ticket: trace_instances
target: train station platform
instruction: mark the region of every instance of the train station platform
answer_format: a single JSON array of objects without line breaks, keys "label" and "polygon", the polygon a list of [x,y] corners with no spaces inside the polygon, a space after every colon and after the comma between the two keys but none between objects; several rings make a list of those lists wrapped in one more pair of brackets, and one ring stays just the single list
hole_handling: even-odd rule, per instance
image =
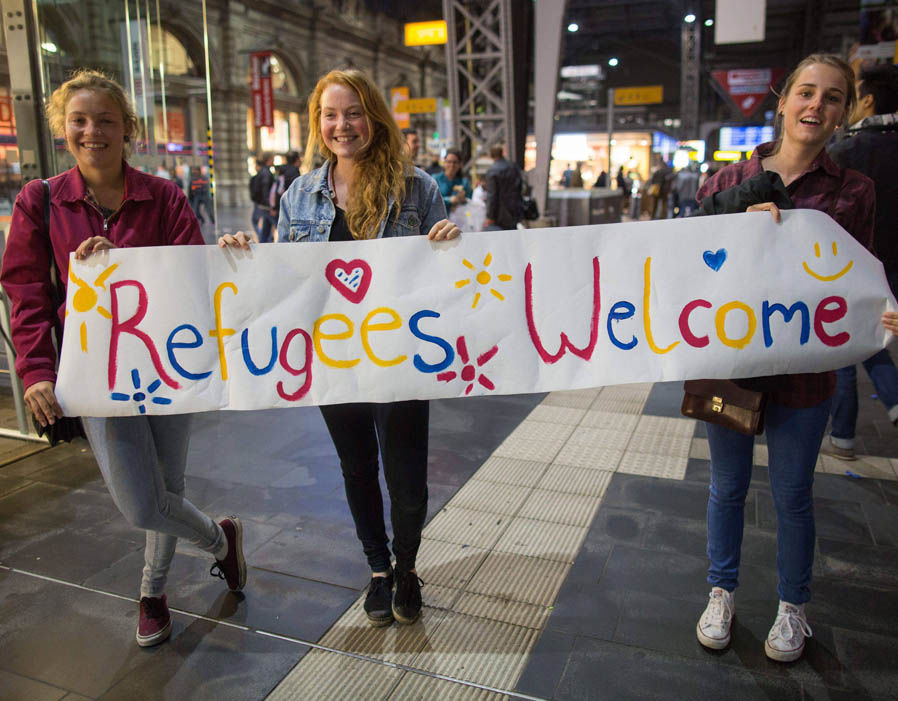
[{"label": "train station platform", "polygon": [[[139,648],[134,641],[143,539],[114,508],[86,442],[57,446],[0,438],[0,698],[7,699],[576,699],[895,699],[898,691],[898,435],[862,372],[857,462],[820,456],[815,483],[817,551],[808,619],[813,631],[802,660],[786,665],[767,660],[762,646],[777,609],[774,511],[767,480],[766,445],[759,439],[747,508],[742,570],[731,646],[719,653],[704,649],[695,638],[695,624],[707,601],[705,532],[710,457],[702,425],[680,416],[681,384],[627,385],[542,395],[487,397],[432,401],[429,469],[430,503],[418,564],[425,606],[422,618],[412,626],[370,627],[361,607],[369,575],[346,502],[337,457],[317,408],[199,414],[194,419],[188,471],[188,497],[211,516],[239,515],[244,523],[248,584],[239,596],[209,575],[210,557],[187,545],[179,546],[167,590],[175,626],[170,640],[154,648]],[[0,387],[0,423],[13,424],[10,395]],[[229,227],[241,227],[244,213],[234,212]]]}]

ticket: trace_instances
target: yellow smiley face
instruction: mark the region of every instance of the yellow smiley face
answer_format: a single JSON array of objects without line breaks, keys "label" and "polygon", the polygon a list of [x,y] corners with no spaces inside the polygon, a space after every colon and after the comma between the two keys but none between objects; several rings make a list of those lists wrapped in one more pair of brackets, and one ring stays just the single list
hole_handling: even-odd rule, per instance
[{"label": "yellow smiley face", "polygon": [[[826,282],[834,281],[843,276],[853,267],[853,260],[850,260],[839,272],[832,275],[822,275],[812,270],[808,263],[804,260],[803,264],[804,270],[813,277],[821,281]],[[816,258],[821,258],[820,243],[814,243],[814,250]],[[832,250],[834,258],[838,256],[837,245],[835,241],[832,244]]]}]

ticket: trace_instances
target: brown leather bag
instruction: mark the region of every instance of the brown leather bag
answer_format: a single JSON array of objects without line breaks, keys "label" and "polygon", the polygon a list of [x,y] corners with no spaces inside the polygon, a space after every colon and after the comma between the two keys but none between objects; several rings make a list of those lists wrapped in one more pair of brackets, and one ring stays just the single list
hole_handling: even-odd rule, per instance
[{"label": "brown leather bag", "polygon": [[685,416],[717,424],[746,435],[760,435],[764,429],[764,412],[767,396],[765,392],[745,389],[732,380],[710,379],[690,380],[684,383],[684,396],[680,412]]}]

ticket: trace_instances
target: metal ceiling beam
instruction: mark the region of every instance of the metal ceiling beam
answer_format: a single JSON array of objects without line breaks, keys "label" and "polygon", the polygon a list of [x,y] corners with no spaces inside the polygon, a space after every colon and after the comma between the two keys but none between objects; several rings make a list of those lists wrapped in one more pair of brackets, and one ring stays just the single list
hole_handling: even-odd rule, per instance
[{"label": "metal ceiling beam", "polygon": [[512,0],[443,0],[444,15],[447,25],[446,56],[450,105],[453,116],[453,142],[461,147],[467,142],[467,147],[461,149],[468,156],[464,167],[495,144],[504,144],[508,160],[518,160],[516,129],[514,115],[514,72],[511,10]]}]

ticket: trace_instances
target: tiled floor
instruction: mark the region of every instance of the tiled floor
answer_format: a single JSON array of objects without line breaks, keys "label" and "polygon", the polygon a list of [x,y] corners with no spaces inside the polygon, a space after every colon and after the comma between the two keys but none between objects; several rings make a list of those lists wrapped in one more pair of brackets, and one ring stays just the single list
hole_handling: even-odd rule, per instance
[{"label": "tiled floor", "polygon": [[368,576],[345,500],[332,446],[317,409],[198,415],[190,455],[188,492],[197,505],[213,514],[237,512],[245,519],[250,581],[244,596],[229,595],[208,573],[208,556],[180,545],[168,592],[176,617],[172,640],[154,649],[139,649],[133,642],[136,588],[142,563],[141,538],[114,509],[85,444],[46,449],[0,466],[0,698],[437,699],[561,698],[844,698],[887,699],[898,695],[898,434],[862,383],[861,450],[877,455],[850,463],[821,458],[815,487],[818,543],[810,621],[815,634],[802,661],[787,666],[765,658],[762,645],[776,607],[775,518],[766,480],[766,444],[759,440],[749,498],[734,642],[725,652],[710,653],[695,641],[694,624],[706,601],[705,514],[709,465],[703,427],[679,416],[680,388],[672,384],[614,387],[527,397],[500,397],[433,402],[431,415],[430,506],[418,563],[424,585],[425,615],[414,626],[372,629],[363,618],[361,594]]}]

